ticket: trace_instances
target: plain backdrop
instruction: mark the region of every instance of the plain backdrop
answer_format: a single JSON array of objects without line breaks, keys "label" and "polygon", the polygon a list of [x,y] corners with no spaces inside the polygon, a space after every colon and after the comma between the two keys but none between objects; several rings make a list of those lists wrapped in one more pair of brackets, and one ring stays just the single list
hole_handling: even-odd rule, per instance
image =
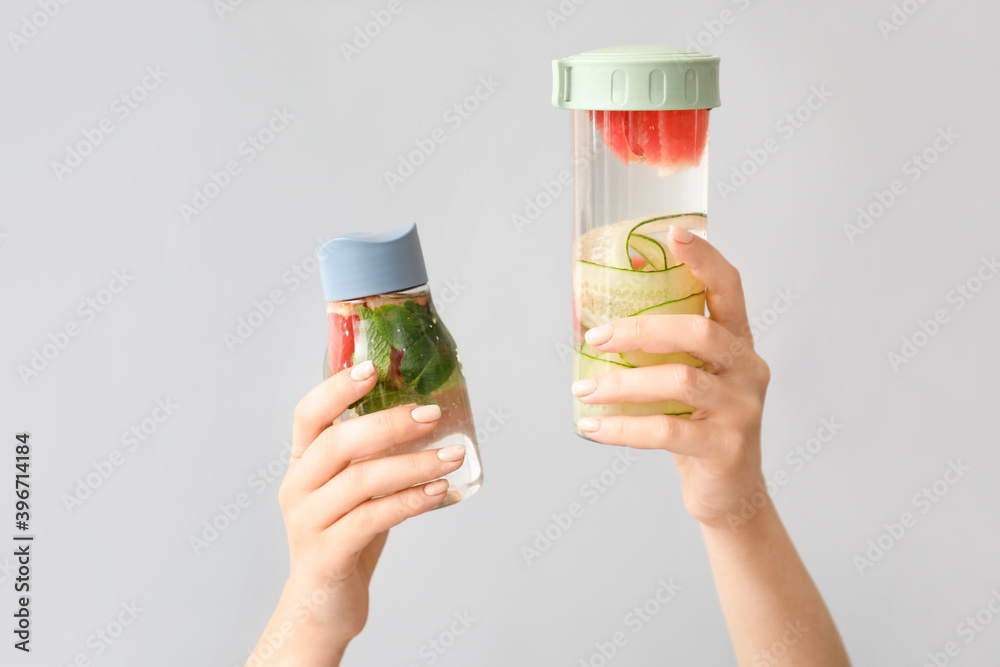
[{"label": "plain backdrop", "polygon": [[[775,0],[472,2],[382,2],[126,0],[79,2],[8,0],[3,7],[0,216],[0,407],[0,665],[240,665],[256,641],[288,573],[286,542],[276,496],[294,405],[320,379],[327,320],[312,258],[318,243],[340,233],[418,223],[439,309],[460,345],[480,434],[486,484],[471,501],[411,521],[392,533],[372,584],[369,626],[350,648],[343,665],[731,665],[732,651],[697,525],[683,510],[674,463],[664,452],[642,452],[615,473],[616,452],[572,434],[568,357],[571,195],[552,185],[569,166],[569,114],[551,107],[551,59],[622,43],[693,46],[721,56],[722,107],[711,112],[709,237],[742,272],[759,350],[773,370],[764,423],[764,467],[781,514],[834,614],[856,665],[922,665],[954,641],[948,665],[986,665],[1000,653],[1000,621],[987,605],[999,589],[996,341],[1000,284],[990,263],[1000,249],[996,218],[996,4],[968,0],[811,3]],[[14,434],[31,432],[32,653],[13,650]],[[394,189],[385,178],[439,127],[446,140]],[[681,587],[667,604],[654,602],[661,580]],[[618,631],[628,640],[607,660],[599,651]],[[562,516],[574,501],[583,507],[570,526]],[[477,107],[455,123],[454,104]]]}]

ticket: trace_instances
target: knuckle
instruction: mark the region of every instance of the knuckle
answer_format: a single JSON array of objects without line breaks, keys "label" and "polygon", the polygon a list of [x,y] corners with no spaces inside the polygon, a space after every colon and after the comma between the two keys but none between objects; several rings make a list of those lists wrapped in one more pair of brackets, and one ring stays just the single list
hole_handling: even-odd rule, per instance
[{"label": "knuckle", "polygon": [[291,505],[291,498],[292,492],[290,484],[286,477],[279,486],[278,495],[278,500],[279,506],[283,512],[287,512]]},{"label": "knuckle", "polygon": [[629,317],[626,321],[631,323],[631,331],[632,337],[638,340],[642,340],[646,338],[650,332],[651,328],[651,323],[648,315],[637,315],[639,316]]},{"label": "knuckle", "polygon": [[613,371],[600,376],[597,381],[598,383],[598,389],[602,390],[606,393],[614,394],[618,393],[623,384],[622,371]]},{"label": "knuckle", "polygon": [[360,488],[365,484],[367,477],[364,464],[357,463],[347,467],[342,474],[346,476],[345,480],[350,487],[355,489]]},{"label": "knuckle", "polygon": [[740,271],[734,266],[730,265],[729,278],[733,285],[738,288],[742,290],[742,277]]},{"label": "knuckle", "polygon": [[714,332],[712,320],[706,317],[697,315],[690,320],[690,326],[692,334],[696,339],[704,341],[710,339]]},{"label": "knuckle", "polygon": [[397,504],[397,514],[399,519],[404,519],[417,513],[420,509],[420,496],[423,492],[422,489],[408,489],[407,491],[399,495],[399,501]]},{"label": "knuckle", "polygon": [[766,388],[769,384],[771,379],[771,369],[765,360],[758,356],[757,359],[757,370],[759,379],[762,386]]},{"label": "knuckle", "polygon": [[391,435],[394,431],[394,426],[393,411],[389,410],[382,410],[375,413],[376,417],[376,426],[379,432],[385,435]]},{"label": "knuckle", "polygon": [[303,399],[298,402],[293,411],[293,422],[297,424],[302,422],[306,419],[307,405],[305,399]]},{"label": "knuckle", "polygon": [[683,388],[696,388],[699,381],[696,369],[688,364],[678,363],[673,365],[672,374],[673,372],[673,380],[676,386]]},{"label": "knuckle", "polygon": [[666,443],[674,439],[677,433],[677,425],[671,418],[665,415],[658,415],[652,419],[652,434],[655,441],[662,443]]},{"label": "knuckle", "polygon": [[375,512],[370,500],[357,506],[356,510],[351,513],[353,529],[359,531],[365,530],[375,521]]}]

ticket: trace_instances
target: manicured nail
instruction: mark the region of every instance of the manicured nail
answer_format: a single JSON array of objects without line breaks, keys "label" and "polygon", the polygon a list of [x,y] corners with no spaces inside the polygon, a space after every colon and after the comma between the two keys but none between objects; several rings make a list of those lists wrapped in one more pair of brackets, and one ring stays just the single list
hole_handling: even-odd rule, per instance
[{"label": "manicured nail", "polygon": [[694,236],[692,232],[686,228],[675,225],[670,225],[670,233],[672,238],[679,243],[684,244],[690,244]]},{"label": "manicured nail", "polygon": [[425,493],[429,496],[439,495],[447,491],[450,483],[446,480],[441,479],[432,482],[424,486]]},{"label": "manicured nail", "polygon": [[437,455],[440,460],[446,462],[452,462],[460,460],[465,456],[466,450],[464,445],[458,444],[457,444],[437,449]]},{"label": "manicured nail", "polygon": [[586,432],[593,432],[599,430],[600,426],[600,422],[599,419],[590,417],[585,417],[578,420],[577,425],[580,430]]},{"label": "manicured nail", "polygon": [[368,360],[354,367],[353,367],[350,373],[351,378],[356,381],[362,381],[368,379],[375,371],[374,363],[370,360]]},{"label": "manicured nail", "polygon": [[428,423],[438,420],[441,416],[441,408],[437,405],[423,405],[412,410],[411,415],[414,420],[420,423]]},{"label": "manicured nail", "polygon": [[585,396],[593,393],[597,386],[597,382],[596,378],[587,378],[576,381],[572,384],[571,389],[572,393],[576,396]]},{"label": "manicured nail", "polygon": [[585,339],[588,344],[595,346],[605,343],[613,336],[614,330],[612,324],[606,324],[590,329],[585,334]]}]

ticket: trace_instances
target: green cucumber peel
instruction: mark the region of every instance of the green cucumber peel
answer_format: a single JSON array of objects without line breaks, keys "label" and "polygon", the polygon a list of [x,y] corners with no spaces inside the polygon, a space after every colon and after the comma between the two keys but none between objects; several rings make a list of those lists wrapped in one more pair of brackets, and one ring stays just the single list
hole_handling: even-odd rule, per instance
[{"label": "green cucumber peel", "polygon": [[628,316],[634,316],[648,313],[649,311],[657,309],[669,304],[676,304],[699,296],[705,294],[705,290],[702,290],[677,299],[671,300],[642,309]]},{"label": "green cucumber peel", "polygon": [[663,268],[673,268],[666,265],[669,254],[661,243],[643,234],[636,233],[639,228],[654,222],[677,219],[684,217],[693,216],[707,219],[707,214],[699,212],[689,212],[652,217],[644,220],[636,224],[629,232],[626,237],[625,250],[626,255],[625,259],[627,267],[631,267],[631,259],[627,251],[631,247],[648,260],[652,262],[652,259],[633,246],[632,240],[633,236],[638,236],[644,239],[647,239],[659,246],[664,256]]}]

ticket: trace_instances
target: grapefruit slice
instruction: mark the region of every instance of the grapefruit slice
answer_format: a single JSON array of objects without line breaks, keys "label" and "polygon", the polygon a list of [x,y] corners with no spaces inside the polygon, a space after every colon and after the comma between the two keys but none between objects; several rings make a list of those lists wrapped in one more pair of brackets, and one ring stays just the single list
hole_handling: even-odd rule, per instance
[{"label": "grapefruit slice", "polygon": [[604,142],[623,163],[637,162],[657,167],[664,173],[674,173],[700,164],[707,144],[709,113],[708,109],[684,110],[617,111],[611,110],[599,110],[590,112],[595,126],[600,129]]}]

